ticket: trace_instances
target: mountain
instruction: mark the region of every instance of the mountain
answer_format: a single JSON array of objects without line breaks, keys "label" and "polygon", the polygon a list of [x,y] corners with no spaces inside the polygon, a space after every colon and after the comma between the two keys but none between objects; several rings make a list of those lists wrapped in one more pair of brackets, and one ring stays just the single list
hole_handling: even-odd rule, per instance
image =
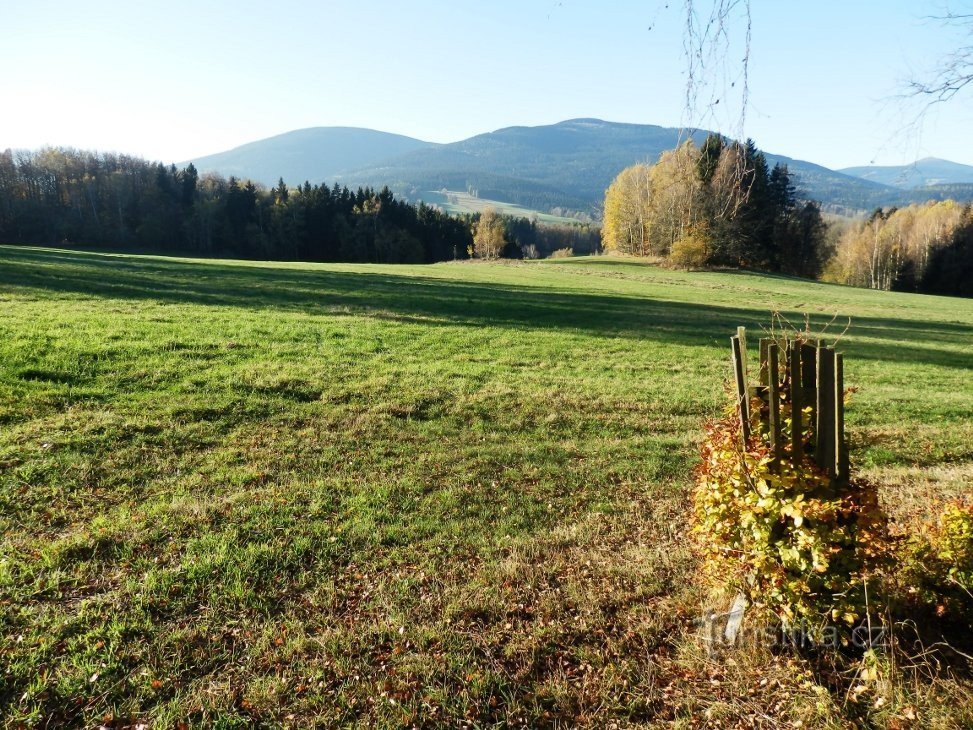
[{"label": "mountain", "polygon": [[434,144],[405,136],[361,128],[341,127],[316,127],[293,131],[243,145],[227,151],[193,159],[183,163],[192,162],[200,172],[212,171],[249,179],[273,187],[281,177],[293,184],[302,183],[306,180],[313,183],[332,182],[344,171],[371,166],[383,160],[416,150],[436,148]]},{"label": "mountain", "polygon": [[963,184],[973,184],[973,166],[966,165],[931,157],[919,160],[911,165],[893,166],[861,166],[842,169],[840,172],[867,180],[903,189],[913,189],[933,186]]},{"label": "mountain", "polygon": [[[623,168],[638,161],[654,162],[658,156],[691,136],[699,145],[709,132],[701,130],[689,135],[682,130],[651,125],[625,124],[593,119],[575,119],[552,125],[532,127],[510,127],[431,149],[420,149],[377,165],[346,173],[341,181],[349,185],[386,185],[410,199],[421,199],[425,190],[474,188],[481,197],[506,201],[541,210],[557,207],[586,211],[597,209],[609,184]],[[851,176],[812,163],[767,153],[768,163],[787,163],[803,196],[821,201],[834,211],[847,213],[873,209],[888,198],[900,204],[899,190]]]},{"label": "mountain", "polygon": [[898,191],[881,184],[856,178],[810,162],[770,153],[765,153],[769,165],[781,164],[787,166],[801,197],[818,201],[829,211],[846,215],[854,215],[862,211],[870,211],[877,207],[885,205],[884,200],[891,196],[898,195]]},{"label": "mountain", "polygon": [[[638,161],[654,162],[662,152],[671,149],[690,136],[700,144],[708,133],[704,129],[690,134],[676,128],[609,122],[597,119],[574,119],[551,125],[509,127],[450,144],[433,144],[406,137],[358,128],[314,128],[287,133],[193,161],[201,171],[212,170],[273,185],[281,177],[293,186],[305,182],[338,182],[351,188],[387,186],[410,201],[435,199],[432,191],[448,190],[471,191],[481,198],[507,202],[542,211],[558,209],[597,214],[607,186],[622,169]],[[928,186],[907,190],[878,181],[836,171],[805,161],[767,153],[768,163],[786,163],[802,196],[820,201],[826,210],[851,215],[879,207],[949,197],[973,200],[973,185]]]},{"label": "mountain", "polygon": [[[649,125],[611,123],[595,119],[575,119],[552,125],[533,127],[511,127],[431,149],[417,150],[374,166],[364,167],[344,175],[341,180],[351,186],[362,184],[376,186],[384,184],[411,198],[421,197],[424,191],[446,189],[475,189],[480,197],[507,201],[542,210],[558,207],[585,210],[598,206],[607,187],[618,172],[637,161],[654,161],[662,152],[675,146],[685,135],[678,130]],[[699,143],[705,138],[705,131],[693,135]]]}]

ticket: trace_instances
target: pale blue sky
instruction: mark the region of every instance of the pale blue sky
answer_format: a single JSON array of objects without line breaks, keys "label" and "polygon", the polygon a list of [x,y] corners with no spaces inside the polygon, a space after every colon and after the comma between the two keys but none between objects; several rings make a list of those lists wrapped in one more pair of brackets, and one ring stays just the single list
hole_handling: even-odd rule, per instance
[{"label": "pale blue sky", "polygon": [[[1,147],[30,148],[50,144],[119,151],[172,162],[218,151],[281,132],[309,126],[363,126],[445,143],[506,126],[547,124],[578,116],[625,122],[701,126],[735,134],[740,111],[738,90],[706,89],[702,102],[719,96],[720,106],[698,105],[696,115],[686,116],[682,1],[605,2],[554,0],[312,2],[256,2],[209,0],[156,2],[36,0],[4,3],[0,11]],[[938,10],[935,2],[896,0],[831,1],[753,0],[750,100],[744,132],[766,150],[837,167],[867,163],[902,164],[927,155],[973,164],[968,130],[973,128],[973,94],[955,100],[930,114],[921,135],[900,133],[911,117],[899,104],[885,102],[911,73],[928,69],[959,37],[923,17]]]}]

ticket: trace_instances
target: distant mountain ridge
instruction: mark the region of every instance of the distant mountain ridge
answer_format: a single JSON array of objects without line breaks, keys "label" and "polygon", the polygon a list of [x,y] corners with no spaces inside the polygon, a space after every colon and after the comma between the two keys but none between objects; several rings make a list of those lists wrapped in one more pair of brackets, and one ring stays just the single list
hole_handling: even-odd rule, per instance
[{"label": "distant mountain ridge", "polygon": [[936,158],[928,157],[917,161],[911,165],[889,166],[861,166],[845,168],[839,172],[875,182],[904,189],[912,189],[940,185],[973,184],[973,166]]},{"label": "distant mountain ridge", "polygon": [[402,135],[355,127],[313,127],[289,132],[253,142],[222,152],[190,160],[200,172],[212,171],[249,179],[271,186],[282,177],[293,184],[309,181],[313,183],[332,182],[343,171],[369,166],[414,150],[434,147],[438,145]]},{"label": "distant mountain ridge", "polygon": [[[575,119],[552,125],[533,127],[518,126],[505,128],[430,150],[417,150],[374,167],[366,167],[343,175],[341,180],[352,186],[362,184],[375,186],[385,184],[413,199],[421,197],[424,191],[442,189],[475,189],[481,197],[512,202],[542,211],[556,207],[587,211],[600,205],[605,190],[619,171],[638,161],[653,162],[664,151],[673,147],[685,136],[677,130],[649,125],[612,123],[594,119]],[[698,143],[705,139],[705,133],[696,133]]]},{"label": "distant mountain ridge", "polygon": [[[622,169],[639,161],[654,162],[660,154],[690,137],[700,144],[708,133],[705,129],[688,134],[682,130],[651,125],[610,122],[582,117],[550,125],[509,127],[448,144],[435,144],[408,137],[359,128],[321,127],[291,132],[192,161],[202,171],[212,170],[274,185],[280,176],[291,185],[336,181],[350,187],[387,185],[397,194],[413,201],[429,198],[429,190],[471,190],[483,198],[503,201],[542,211],[558,208],[597,214],[606,188]],[[803,197],[817,200],[833,212],[858,213],[879,207],[949,197],[973,200],[973,185],[925,186],[908,189],[780,155],[766,153],[769,164],[786,163]]]}]

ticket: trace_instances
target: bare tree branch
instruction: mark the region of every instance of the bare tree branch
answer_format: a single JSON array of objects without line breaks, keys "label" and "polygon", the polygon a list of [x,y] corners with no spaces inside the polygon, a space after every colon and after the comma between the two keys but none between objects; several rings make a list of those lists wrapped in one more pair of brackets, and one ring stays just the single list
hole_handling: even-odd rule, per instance
[{"label": "bare tree branch", "polygon": [[[752,25],[750,0],[684,0],[683,6],[684,18],[683,49],[686,62],[685,113],[687,127],[696,129],[706,126],[721,128],[718,117],[736,126],[729,134],[742,139],[749,99],[749,67]],[[738,103],[739,117],[732,119]]]},{"label": "bare tree branch", "polygon": [[[686,62],[685,113],[684,129],[691,130],[709,128],[741,141],[746,138],[745,129],[749,97],[749,67],[752,33],[751,0],[684,0],[685,23],[683,37],[683,45]],[[734,178],[741,183],[746,177],[745,155],[735,155],[734,160],[738,162],[733,171]],[[738,115],[734,119],[735,104],[739,104]]]},{"label": "bare tree branch", "polygon": [[[973,83],[973,43],[960,47],[942,57],[929,79],[912,79],[907,86],[907,96],[925,98],[928,106],[948,101]],[[939,22],[945,27],[952,27],[966,30],[968,35],[973,36],[973,13],[959,13],[947,10],[944,14],[927,16],[927,19]]]}]

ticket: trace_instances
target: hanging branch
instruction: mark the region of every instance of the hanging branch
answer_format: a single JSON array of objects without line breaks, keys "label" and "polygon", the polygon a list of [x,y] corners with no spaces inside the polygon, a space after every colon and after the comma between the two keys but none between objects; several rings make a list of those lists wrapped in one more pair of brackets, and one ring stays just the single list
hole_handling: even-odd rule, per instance
[{"label": "hanging branch", "polygon": [[[960,47],[942,57],[932,76],[928,80],[912,79],[908,85],[908,96],[924,98],[928,106],[948,101],[973,82],[973,43]],[[973,14],[949,12],[940,16],[930,16],[930,19],[940,21],[943,26],[951,26],[965,29],[968,35],[973,36]]]},{"label": "hanging branch", "polygon": [[[684,0],[685,26],[683,46],[687,64],[685,111],[690,127],[699,128],[703,119],[698,118],[700,92],[709,85],[714,89],[705,105],[711,119],[716,106],[723,102],[725,108],[732,88],[740,92],[740,112],[736,137],[742,138],[749,98],[749,65],[751,46],[752,22],[750,0],[709,0],[708,11],[700,12],[700,0]],[[733,27],[741,14],[745,31],[742,54],[738,67],[730,55],[734,49]]]},{"label": "hanging branch", "polygon": [[[739,116],[733,123],[735,128],[729,136],[741,141],[745,139],[746,114],[749,103],[749,69],[752,29],[751,2],[746,0],[685,0],[684,4],[685,22],[683,45],[686,62],[685,126],[690,132],[708,126],[720,131],[721,125],[716,115],[717,107],[726,110],[732,107],[731,96],[739,92]],[[730,175],[742,188],[748,176],[745,155],[735,154]],[[741,24],[744,28],[742,53],[738,65],[734,56],[739,49],[735,28]],[[709,97],[704,103],[704,113],[700,113],[700,98],[706,89],[710,90]],[[738,204],[742,201],[730,199],[727,204]],[[728,119],[732,112],[726,111],[723,116]],[[748,186],[743,201],[749,196]]]}]

